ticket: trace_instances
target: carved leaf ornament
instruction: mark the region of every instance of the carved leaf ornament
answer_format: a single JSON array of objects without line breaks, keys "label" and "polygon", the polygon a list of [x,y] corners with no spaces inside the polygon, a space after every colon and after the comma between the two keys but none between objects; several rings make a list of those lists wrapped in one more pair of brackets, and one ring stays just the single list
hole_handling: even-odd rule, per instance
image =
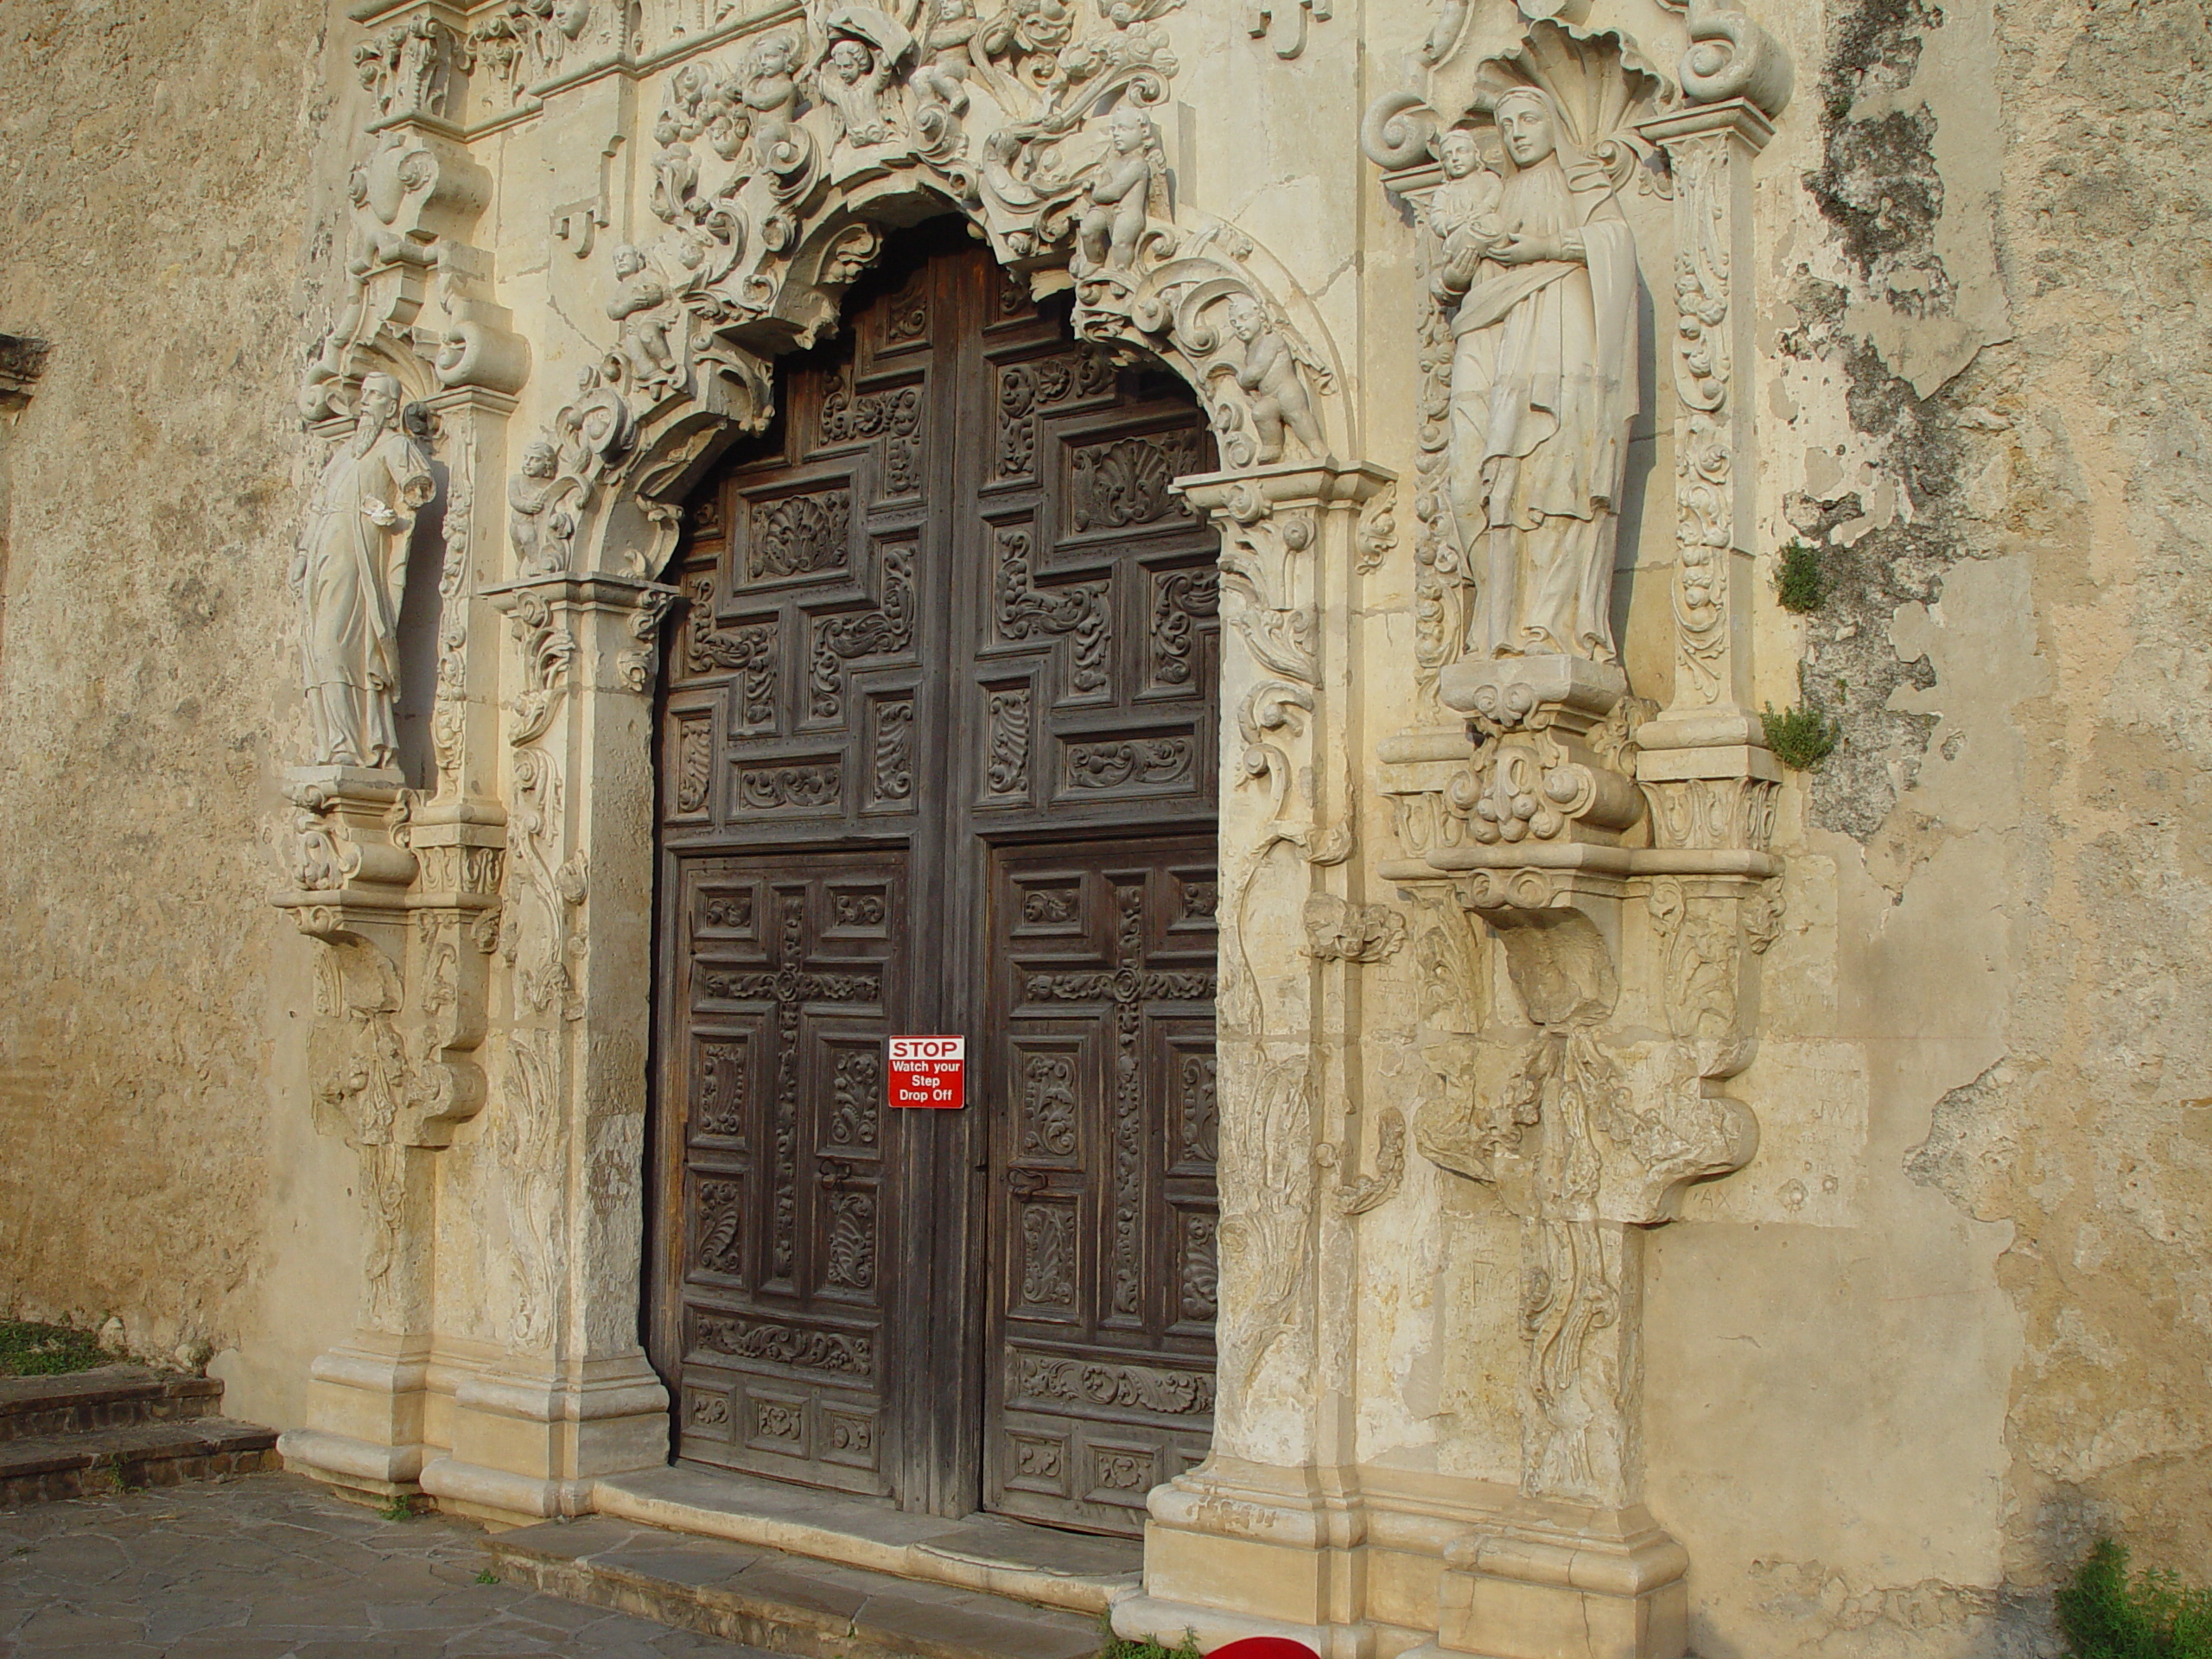
[{"label": "carved leaf ornament", "polygon": [[[1000,474],[1018,476],[1035,464],[1036,410],[1111,389],[1109,356],[1143,350],[1163,359],[1198,390],[1232,469],[1292,456],[1322,461],[1334,377],[1326,359],[1253,270],[1254,246],[1231,227],[1173,207],[1155,111],[1179,67],[1162,25],[1183,0],[1109,0],[1096,6],[1016,6],[977,29],[957,74],[884,10],[823,4],[734,47],[682,63],[663,81],[649,207],[663,228],[652,242],[610,250],[609,307],[621,336],[551,424],[556,497],[575,524],[573,557],[586,569],[658,569],[674,547],[674,521],[655,525],[650,547],[612,543],[620,489],[671,493],[726,422],[758,431],[772,418],[772,358],[815,343],[836,324],[840,292],[874,261],[883,241],[870,216],[879,200],[903,224],[924,198],[966,213],[1003,264],[1066,264],[1076,279],[1075,329],[1096,347],[1008,369],[1000,390]],[[1165,484],[1197,459],[1188,443],[1179,449],[1133,443],[1091,458],[1076,483],[1079,522],[1109,529],[1184,511]],[[920,461],[904,433],[914,407],[911,387],[835,397],[821,416],[831,441],[890,434],[888,493],[918,488]],[[537,19],[501,14],[480,25],[476,45],[521,86],[567,50]],[[759,550],[763,569],[804,574],[829,534],[793,520]],[[928,317],[912,308],[895,311],[890,348],[926,336]]]}]

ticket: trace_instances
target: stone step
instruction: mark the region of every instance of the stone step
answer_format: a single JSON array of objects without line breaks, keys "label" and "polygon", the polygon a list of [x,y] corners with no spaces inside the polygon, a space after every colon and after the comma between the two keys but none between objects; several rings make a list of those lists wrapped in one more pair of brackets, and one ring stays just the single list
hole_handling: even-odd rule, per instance
[{"label": "stone step", "polygon": [[0,1509],[130,1488],[176,1484],[181,1482],[279,1469],[275,1430],[220,1418],[201,1418],[179,1422],[140,1423],[48,1437],[23,1437],[0,1444]]},{"label": "stone step", "polygon": [[1141,1546],[1135,1540],[1085,1535],[981,1515],[956,1519],[903,1513],[874,1501],[740,1473],[682,1465],[596,1480],[592,1507],[603,1515],[744,1545],[822,1560],[910,1580],[979,1592],[1099,1618],[1116,1598],[1136,1590],[1141,1572]]},{"label": "stone step", "polygon": [[160,1373],[142,1366],[118,1365],[60,1376],[0,1378],[0,1443],[121,1427],[138,1424],[188,1421],[209,1416],[219,1409],[224,1385],[215,1378]]},{"label": "stone step", "polygon": [[1106,1639],[1099,1619],[943,1584],[926,1583],[853,1566],[595,1515],[578,1521],[549,1522],[491,1535],[485,1545],[502,1577],[570,1599],[803,1659],[1092,1659]]}]

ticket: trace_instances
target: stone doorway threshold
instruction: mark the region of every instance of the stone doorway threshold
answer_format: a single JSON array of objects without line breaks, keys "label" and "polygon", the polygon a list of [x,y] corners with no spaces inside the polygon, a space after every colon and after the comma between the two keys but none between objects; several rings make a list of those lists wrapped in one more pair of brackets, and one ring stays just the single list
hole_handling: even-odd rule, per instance
[{"label": "stone doorway threshold", "polygon": [[744,1474],[681,1465],[650,1471],[599,1478],[594,1486],[594,1511],[639,1523],[828,1561],[922,1583],[937,1584],[1096,1617],[1140,1586],[1142,1546],[1135,1541],[1074,1534],[978,1513],[959,1520],[903,1513],[860,1498]]}]

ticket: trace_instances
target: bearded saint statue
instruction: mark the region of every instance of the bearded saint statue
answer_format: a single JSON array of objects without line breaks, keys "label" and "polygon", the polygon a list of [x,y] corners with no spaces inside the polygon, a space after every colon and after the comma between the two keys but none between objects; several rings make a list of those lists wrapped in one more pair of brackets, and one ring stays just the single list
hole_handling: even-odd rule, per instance
[{"label": "bearded saint statue", "polygon": [[1562,164],[1562,124],[1551,98],[1534,87],[1501,93],[1493,111],[1507,171],[1493,213],[1473,216],[1447,235],[1436,292],[1453,310],[1449,468],[1452,512],[1468,567],[1480,583],[1467,645],[1474,660],[1557,653],[1609,663],[1617,659],[1610,615],[1615,532],[1631,422],[1637,409],[1637,263],[1631,232],[1600,168]]},{"label": "bearded saint statue", "polygon": [[329,461],[320,480],[291,575],[302,602],[302,676],[314,731],[315,764],[369,767],[396,766],[397,626],[404,591],[410,535],[416,512],[435,494],[429,454],[400,425],[401,387],[392,376],[373,373],[362,381],[354,430]]}]

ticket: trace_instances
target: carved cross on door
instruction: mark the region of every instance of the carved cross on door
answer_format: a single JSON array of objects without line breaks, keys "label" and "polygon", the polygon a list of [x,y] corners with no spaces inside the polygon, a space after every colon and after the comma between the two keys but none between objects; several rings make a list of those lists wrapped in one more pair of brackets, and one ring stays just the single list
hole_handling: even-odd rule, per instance
[{"label": "carved cross on door", "polygon": [[818,1002],[878,1006],[881,997],[880,969],[871,967],[833,971],[806,967],[806,897],[803,889],[779,893],[774,967],[766,969],[705,974],[702,979],[709,995],[721,999],[773,1002],[778,1031],[777,1077],[772,1106],[773,1210],[769,1283],[789,1284],[793,1274],[798,1131],[800,1101],[799,1068],[801,1015],[805,1003]]},{"label": "carved cross on door", "polygon": [[1149,1001],[1205,1001],[1216,995],[1215,975],[1199,971],[1166,972],[1145,969],[1145,887],[1141,878],[1115,884],[1117,918],[1116,965],[1111,971],[1033,973],[1026,976],[1024,1001],[1112,1002],[1116,1033],[1112,1220],[1112,1312],[1116,1315],[1136,1315],[1140,1289],[1143,1079],[1140,1046],[1145,1006]]}]

